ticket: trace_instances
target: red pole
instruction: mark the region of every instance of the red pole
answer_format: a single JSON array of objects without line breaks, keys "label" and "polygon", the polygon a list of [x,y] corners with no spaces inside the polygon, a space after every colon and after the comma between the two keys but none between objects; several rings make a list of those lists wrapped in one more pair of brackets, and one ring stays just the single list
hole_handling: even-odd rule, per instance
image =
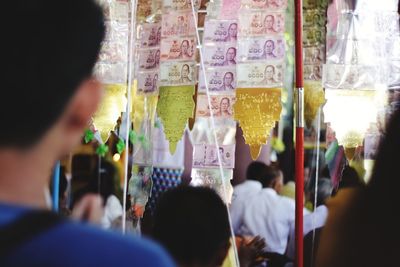
[{"label": "red pole", "polygon": [[303,42],[302,33],[303,29],[302,24],[302,0],[295,0],[295,60],[296,88],[296,116],[295,163],[296,200],[295,234],[296,250],[295,267],[303,267],[303,204],[304,172],[304,100],[303,77]]}]

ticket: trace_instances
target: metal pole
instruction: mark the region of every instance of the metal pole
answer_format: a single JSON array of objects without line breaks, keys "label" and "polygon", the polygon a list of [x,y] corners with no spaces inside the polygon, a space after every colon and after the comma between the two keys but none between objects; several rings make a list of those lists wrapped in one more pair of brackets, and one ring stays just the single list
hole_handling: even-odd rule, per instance
[{"label": "metal pole", "polygon": [[295,54],[296,94],[296,133],[295,156],[295,171],[296,193],[296,203],[295,232],[296,250],[295,267],[303,267],[303,203],[304,195],[303,191],[304,185],[304,96],[303,73],[303,42],[302,33],[303,29],[302,24],[302,0],[295,0]]},{"label": "metal pole", "polygon": [[58,161],[55,166],[54,168],[52,180],[53,189],[52,192],[53,192],[52,199],[52,209],[54,212],[58,212],[59,210],[59,191],[60,173],[60,162]]}]

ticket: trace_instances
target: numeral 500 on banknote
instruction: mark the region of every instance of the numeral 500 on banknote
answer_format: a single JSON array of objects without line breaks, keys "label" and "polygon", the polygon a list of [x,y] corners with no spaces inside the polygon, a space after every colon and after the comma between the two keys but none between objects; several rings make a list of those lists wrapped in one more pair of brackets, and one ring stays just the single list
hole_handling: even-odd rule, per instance
[{"label": "numeral 500 on banknote", "polygon": [[185,38],[184,37],[180,38],[173,38],[163,39],[161,42],[161,61],[172,60],[195,60],[196,45],[196,41],[194,37]]},{"label": "numeral 500 on banknote", "polygon": [[206,20],[204,28],[206,29],[204,32],[204,38],[203,36],[204,43],[217,42],[224,42],[224,43],[237,41],[238,24],[236,20]]},{"label": "numeral 500 on banknote", "polygon": [[285,53],[285,42],[283,36],[269,36],[267,37],[257,37],[241,40],[238,44],[238,58],[239,62],[250,60],[283,60]]}]

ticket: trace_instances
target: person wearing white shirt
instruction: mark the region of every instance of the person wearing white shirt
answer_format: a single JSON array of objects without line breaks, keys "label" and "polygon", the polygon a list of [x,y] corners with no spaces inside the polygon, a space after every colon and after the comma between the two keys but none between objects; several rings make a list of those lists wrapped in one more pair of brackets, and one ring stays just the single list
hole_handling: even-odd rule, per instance
[{"label": "person wearing white shirt", "polygon": [[[325,203],[332,193],[333,187],[331,180],[327,178],[322,178],[318,181],[317,198],[317,206],[315,210],[310,214],[304,215],[303,224],[303,236],[305,236],[313,230],[324,226],[328,215],[328,210]],[[291,228],[289,240],[288,247],[286,254],[290,259],[295,259],[295,228],[294,223]],[[315,190],[312,194],[312,201],[315,195]],[[306,250],[304,253],[308,253]]]},{"label": "person wearing white shirt", "polygon": [[233,191],[232,201],[229,209],[233,228],[236,235],[242,223],[243,214],[248,204],[249,199],[256,194],[262,190],[262,186],[261,182],[260,182],[265,175],[267,167],[267,165],[261,162],[255,161],[250,164],[247,169],[246,176],[246,180],[242,183],[234,187],[234,193]]},{"label": "person wearing white shirt", "polygon": [[252,236],[259,235],[266,240],[266,251],[281,254],[285,254],[286,249],[291,226],[295,220],[295,202],[291,199],[278,194],[283,184],[282,172],[271,167],[268,167],[269,171],[263,180],[263,189],[255,194],[247,201],[245,210],[240,228],[238,231],[239,234],[245,236]]}]

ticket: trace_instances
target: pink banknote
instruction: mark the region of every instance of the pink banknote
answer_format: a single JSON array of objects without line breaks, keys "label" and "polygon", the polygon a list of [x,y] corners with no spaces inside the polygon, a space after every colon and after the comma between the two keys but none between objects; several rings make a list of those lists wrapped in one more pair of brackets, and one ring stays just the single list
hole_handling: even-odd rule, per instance
[{"label": "pink banknote", "polygon": [[204,51],[203,53],[204,59],[204,64],[207,66],[215,67],[216,66],[226,66],[224,67],[232,66],[236,66],[236,58],[237,54],[236,43],[218,43],[214,45],[206,45],[203,47]]},{"label": "pink banknote", "polygon": [[182,12],[176,13],[172,12],[170,13],[166,13],[162,15],[162,37],[167,37],[190,36],[195,36],[195,29],[194,18],[191,12]]},{"label": "pink banknote", "polygon": [[238,61],[243,62],[251,60],[282,60],[285,55],[285,41],[283,36],[275,35],[264,37],[258,37],[243,39],[238,43]]},{"label": "pink banknote", "polygon": [[[233,105],[235,101],[235,96],[231,95],[210,95],[208,96],[203,94],[199,94],[197,98],[196,113],[196,117],[210,117],[212,112],[214,118],[233,118]],[[208,97],[210,97],[211,109],[208,101]]]},{"label": "pink banknote", "polygon": [[159,23],[144,23],[146,24],[142,24],[139,26],[140,38],[140,48],[160,46],[161,36],[161,24]]},{"label": "pink banknote", "polygon": [[273,12],[266,10],[261,11],[253,10],[249,11],[241,11],[239,14],[239,35],[244,36],[266,35],[270,35],[283,34],[285,30],[285,12]]},{"label": "pink banknote", "polygon": [[182,37],[180,38],[169,38],[161,40],[161,61],[172,60],[195,60],[196,56],[196,37]]},{"label": "pink banknote", "polygon": [[156,48],[157,49],[150,49],[140,50],[139,53],[139,69],[141,70],[145,70],[158,69],[160,65],[160,49]]},{"label": "pink banknote", "polygon": [[203,43],[225,42],[236,42],[237,40],[238,25],[236,20],[206,20],[204,27]]},{"label": "pink banknote", "polygon": [[193,168],[213,168],[218,167],[221,162],[222,168],[230,169],[234,168],[235,156],[235,145],[222,145],[216,146],[218,145],[204,144],[196,144],[194,147],[193,164]]},{"label": "pink banknote", "polygon": [[141,94],[150,94],[157,93],[158,91],[158,87],[159,75],[158,71],[149,71],[147,72],[139,72],[138,75],[138,93]]},{"label": "pink banknote", "polygon": [[[223,93],[221,94],[233,93],[236,88],[236,68],[211,68],[207,69],[205,73],[209,92],[212,93]],[[206,93],[206,82],[203,75],[203,71],[199,71],[199,92]]]}]

